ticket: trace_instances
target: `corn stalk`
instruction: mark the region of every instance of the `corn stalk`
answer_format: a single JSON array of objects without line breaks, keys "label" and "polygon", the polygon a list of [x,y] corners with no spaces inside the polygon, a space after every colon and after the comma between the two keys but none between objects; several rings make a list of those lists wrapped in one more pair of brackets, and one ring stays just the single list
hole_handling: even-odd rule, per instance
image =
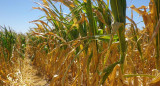
[{"label": "corn stalk", "polygon": [[118,34],[120,43],[120,60],[118,61],[120,61],[122,72],[123,70],[123,65],[125,58],[126,45],[125,36],[125,27],[126,19],[125,21],[126,17],[126,0],[110,0],[111,7],[113,16],[114,18],[114,22],[118,22],[123,23],[123,27],[122,25],[118,30]]},{"label": "corn stalk", "polygon": [[126,45],[125,36],[125,27],[126,19],[125,21],[126,17],[126,0],[110,0],[111,7],[112,11],[112,14],[114,18],[114,22],[122,23],[123,24],[119,26],[121,27],[115,28],[113,29],[118,29],[118,35],[120,43],[120,59],[119,61],[114,63],[110,65],[105,69],[103,71],[104,75],[101,82],[102,82],[103,85],[106,79],[107,77],[108,79],[109,74],[113,71],[114,67],[118,64],[122,64],[121,65],[122,74],[124,70],[123,69],[123,65],[125,58]]},{"label": "corn stalk", "polygon": [[[157,54],[156,59],[156,65],[157,69],[159,69],[160,70],[159,58],[160,54],[159,56],[160,52],[159,53],[160,44],[160,31],[159,29],[156,37],[156,50]],[[156,9],[156,11],[155,16],[156,14],[155,18],[156,20],[156,24],[158,24],[160,13],[160,0],[154,0],[155,5]],[[156,27],[156,26],[155,25],[155,27]]]}]

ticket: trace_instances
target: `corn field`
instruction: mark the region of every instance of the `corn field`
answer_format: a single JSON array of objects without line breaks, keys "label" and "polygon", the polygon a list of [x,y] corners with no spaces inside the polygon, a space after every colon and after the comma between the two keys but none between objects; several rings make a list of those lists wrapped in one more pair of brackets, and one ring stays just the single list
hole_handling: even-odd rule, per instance
[{"label": "corn field", "polygon": [[[33,7],[33,9],[39,10],[45,13],[44,17],[29,22],[35,24],[35,27],[30,30],[25,34],[20,34],[16,33],[11,29],[4,26],[0,26],[0,86],[35,86],[33,85],[21,85],[20,83],[23,78],[23,74],[21,77],[17,73],[19,70],[21,73],[25,58],[29,58],[32,64],[39,73],[44,76],[47,81],[48,85],[39,85],[42,86],[160,86],[160,29],[160,0],[150,0],[149,6],[136,7],[132,5],[128,8],[126,2],[128,0],[41,0],[41,2],[34,2],[40,6],[38,7]],[[138,28],[137,24],[134,20],[133,12],[137,13],[143,18],[144,28]],[[126,15],[126,9],[131,8],[131,16]],[[64,13],[63,6],[69,10],[69,13]],[[56,4],[60,4],[58,8]],[[129,21],[129,23],[125,21]],[[13,81],[15,82],[13,85]]]}]

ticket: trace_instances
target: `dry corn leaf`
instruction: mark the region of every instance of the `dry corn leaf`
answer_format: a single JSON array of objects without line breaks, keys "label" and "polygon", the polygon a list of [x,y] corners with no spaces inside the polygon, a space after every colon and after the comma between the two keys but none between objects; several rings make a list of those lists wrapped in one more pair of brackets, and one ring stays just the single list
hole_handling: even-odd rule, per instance
[{"label": "dry corn leaf", "polygon": [[44,11],[47,16],[47,19],[51,19],[50,18],[49,12],[45,9],[40,7],[31,7],[34,9],[38,9],[42,11]]},{"label": "dry corn leaf", "polygon": [[66,6],[70,8],[71,7],[75,7],[74,3],[72,2],[74,1],[68,0],[52,0],[55,1],[60,2],[64,4]]},{"label": "dry corn leaf", "polygon": [[117,70],[119,69],[119,65],[116,65],[112,72],[110,79],[111,81],[111,86],[115,86],[115,84],[116,80],[115,80],[117,76]]},{"label": "dry corn leaf", "polygon": [[86,3],[87,3],[87,0],[82,0]]},{"label": "dry corn leaf", "polygon": [[[139,14],[142,15],[144,23],[146,27],[148,34],[149,32],[149,36],[150,38],[153,32],[153,23],[154,20],[152,16],[152,14],[153,13],[150,14],[146,12],[146,8],[147,8],[149,7],[141,6],[140,8],[136,8],[133,4],[130,8],[135,11]],[[140,10],[141,9],[142,9],[143,7],[144,11]],[[152,29],[150,29],[151,27]],[[151,11],[152,12],[152,9]]]},{"label": "dry corn leaf", "polygon": [[95,12],[99,20],[103,23],[107,25],[105,22],[105,21],[102,15],[99,11],[95,9],[95,10],[92,11]]},{"label": "dry corn leaf", "polygon": [[150,83],[151,86],[159,86],[160,84],[160,72]]},{"label": "dry corn leaf", "polygon": [[87,21],[85,17],[85,16],[84,12],[82,15],[81,13],[82,17],[78,22],[76,18],[73,19],[74,23],[75,24],[72,24],[71,28],[67,31],[69,32],[74,28],[72,27],[77,27],[78,29],[79,25],[80,24],[81,24],[85,21]]},{"label": "dry corn leaf", "polygon": [[47,1],[46,0],[42,0],[44,4],[44,5],[49,6]]},{"label": "dry corn leaf", "polygon": [[138,13],[138,14],[143,15],[146,13],[137,8],[133,5],[132,5],[129,7]]},{"label": "dry corn leaf", "polygon": [[138,9],[148,9],[150,7],[142,5],[141,7],[137,8]]}]

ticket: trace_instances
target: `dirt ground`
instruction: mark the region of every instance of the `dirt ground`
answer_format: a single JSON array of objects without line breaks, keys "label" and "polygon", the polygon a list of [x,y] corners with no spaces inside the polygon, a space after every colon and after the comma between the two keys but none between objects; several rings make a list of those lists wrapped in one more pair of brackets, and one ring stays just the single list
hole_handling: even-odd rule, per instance
[{"label": "dirt ground", "polygon": [[19,63],[19,67],[16,67],[15,70],[16,71],[14,75],[15,78],[16,76],[16,79],[14,79],[8,75],[8,78],[11,82],[9,86],[49,86],[48,81],[47,83],[47,79],[45,79],[45,77],[39,73],[37,69],[33,66],[31,60],[28,58],[24,58],[24,60],[20,60]]}]

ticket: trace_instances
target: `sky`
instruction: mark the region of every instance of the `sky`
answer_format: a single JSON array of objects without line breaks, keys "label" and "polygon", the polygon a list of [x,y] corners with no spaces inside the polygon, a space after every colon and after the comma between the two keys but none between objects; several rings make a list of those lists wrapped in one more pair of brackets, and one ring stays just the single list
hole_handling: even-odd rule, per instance
[{"label": "sky", "polygon": [[[38,5],[34,3],[34,1],[36,2],[40,2],[40,0],[1,0],[0,5],[0,26],[3,26],[10,27],[15,31],[19,33],[21,32],[23,33],[27,32],[30,28],[35,27],[35,25],[31,23],[29,23],[29,22],[37,19],[44,15],[44,13],[38,10],[35,10],[31,8],[34,7],[38,7]],[[128,7],[132,5],[132,4],[136,6],[137,7],[139,7],[143,5],[148,6],[150,0],[127,0],[127,5]],[[139,15],[134,12],[134,21],[138,23],[138,22],[142,21],[142,19]],[[130,12],[132,11],[128,8],[127,7],[127,11],[126,15],[130,17]],[[139,23],[138,26],[140,28],[144,25],[143,23]]]},{"label": "sky", "polygon": [[41,17],[41,15],[42,17],[44,13],[40,12],[42,11],[37,10],[33,10],[32,7],[36,6],[35,7],[39,6],[32,1],[34,0],[1,0],[0,5],[0,25],[3,26],[5,25],[7,27],[11,27],[14,31],[19,32],[25,33],[26,32],[30,29],[28,28],[34,27],[34,24],[29,23],[29,21],[32,21],[37,19]]}]

